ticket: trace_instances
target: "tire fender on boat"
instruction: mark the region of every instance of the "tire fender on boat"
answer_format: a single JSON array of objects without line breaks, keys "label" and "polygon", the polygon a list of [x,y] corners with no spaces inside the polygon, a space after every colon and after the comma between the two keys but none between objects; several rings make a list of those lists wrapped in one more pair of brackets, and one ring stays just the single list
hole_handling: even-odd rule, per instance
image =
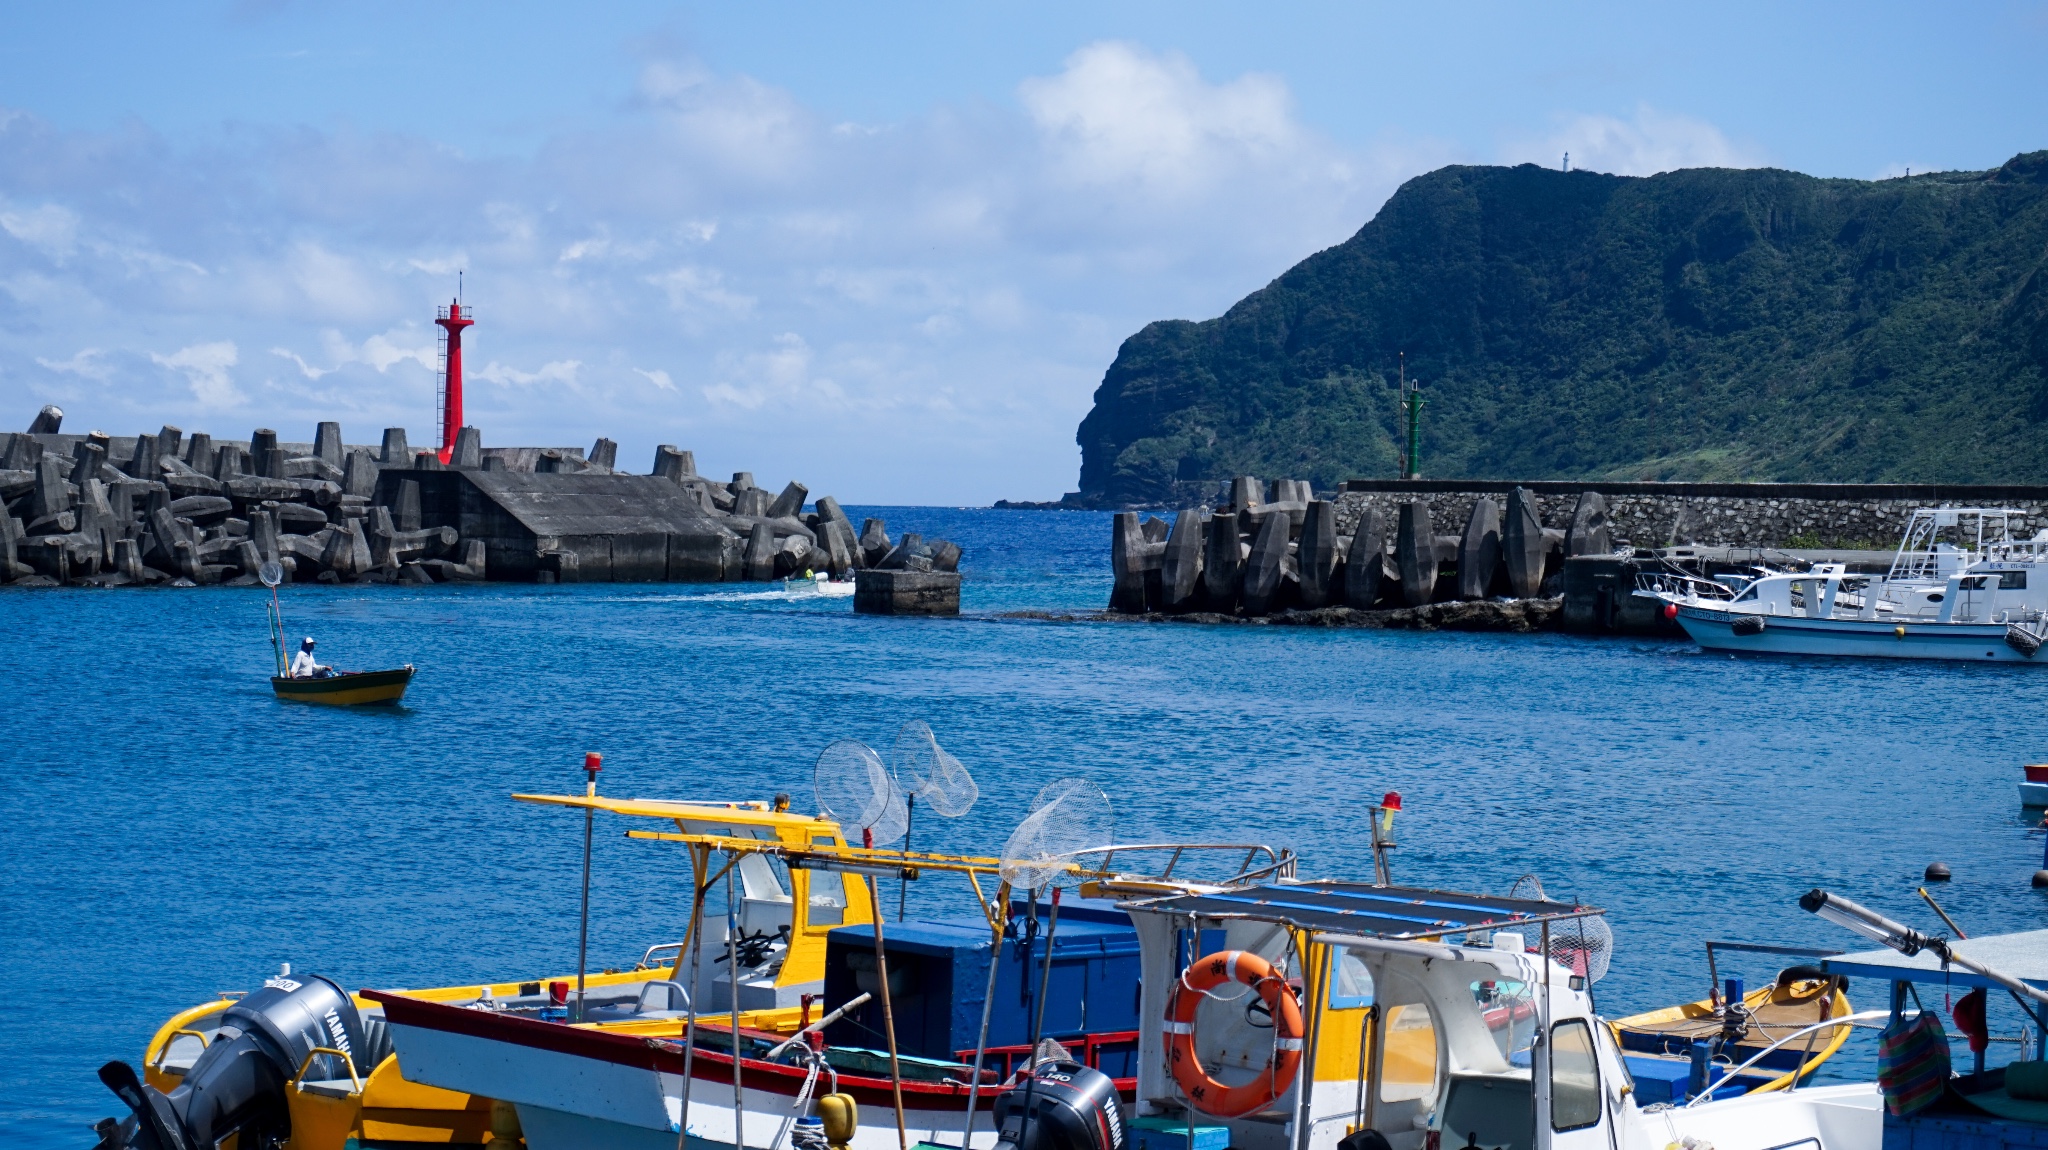
[{"label": "tire fender on boat", "polygon": [[[1166,1012],[1167,1062],[1174,1079],[1197,1109],[1216,1117],[1239,1117],[1266,1107],[1284,1095],[1299,1072],[1305,1034],[1302,1013],[1289,986],[1266,959],[1246,951],[1223,951],[1201,958],[1184,971],[1171,992]],[[1262,1074],[1250,1082],[1232,1088],[1217,1081],[1203,1068],[1194,1047],[1194,1024],[1197,1008],[1214,988],[1230,982],[1245,984],[1261,997],[1274,1022],[1276,1053]]]}]

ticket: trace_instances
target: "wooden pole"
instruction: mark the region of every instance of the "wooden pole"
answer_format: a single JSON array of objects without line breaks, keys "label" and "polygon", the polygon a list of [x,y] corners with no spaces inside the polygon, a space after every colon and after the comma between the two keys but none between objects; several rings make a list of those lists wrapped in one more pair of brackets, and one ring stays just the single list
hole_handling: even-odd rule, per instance
[{"label": "wooden pole", "polygon": [[890,1063],[891,1079],[896,1125],[899,1138],[899,1150],[909,1150],[906,1121],[901,1092],[901,1078],[885,950],[882,905],[880,901],[878,880],[870,874],[865,880],[871,897],[875,955]]}]

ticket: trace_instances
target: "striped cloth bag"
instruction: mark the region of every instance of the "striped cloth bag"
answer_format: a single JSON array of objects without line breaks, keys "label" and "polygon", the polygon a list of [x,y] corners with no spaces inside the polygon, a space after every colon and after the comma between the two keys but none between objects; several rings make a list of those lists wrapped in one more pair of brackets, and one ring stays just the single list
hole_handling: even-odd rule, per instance
[{"label": "striped cloth bag", "polygon": [[1910,1022],[1900,1015],[1882,1031],[1879,1039],[1877,1079],[1888,1110],[1893,1116],[1905,1116],[1922,1110],[1941,1097],[1946,1090],[1951,1071],[1947,1037],[1936,1013],[1922,1009]]}]

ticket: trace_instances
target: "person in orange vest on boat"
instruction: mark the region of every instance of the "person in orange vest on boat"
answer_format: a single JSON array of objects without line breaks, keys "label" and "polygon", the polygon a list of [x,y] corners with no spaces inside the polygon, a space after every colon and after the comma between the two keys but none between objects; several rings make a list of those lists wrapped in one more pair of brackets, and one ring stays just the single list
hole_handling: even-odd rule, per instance
[{"label": "person in orange vest on boat", "polygon": [[288,676],[295,679],[331,677],[334,673],[332,667],[315,662],[313,651],[315,644],[314,638],[306,637],[291,664]]}]

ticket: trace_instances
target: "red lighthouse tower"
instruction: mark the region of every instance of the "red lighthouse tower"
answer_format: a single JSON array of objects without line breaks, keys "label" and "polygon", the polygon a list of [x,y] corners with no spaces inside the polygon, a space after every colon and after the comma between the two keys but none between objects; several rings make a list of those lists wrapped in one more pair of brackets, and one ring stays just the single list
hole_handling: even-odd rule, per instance
[{"label": "red lighthouse tower", "polygon": [[437,310],[437,325],[444,330],[441,340],[440,419],[438,456],[444,465],[450,463],[458,432],[463,425],[462,380],[462,330],[473,325],[472,310],[465,308],[458,300]]}]

